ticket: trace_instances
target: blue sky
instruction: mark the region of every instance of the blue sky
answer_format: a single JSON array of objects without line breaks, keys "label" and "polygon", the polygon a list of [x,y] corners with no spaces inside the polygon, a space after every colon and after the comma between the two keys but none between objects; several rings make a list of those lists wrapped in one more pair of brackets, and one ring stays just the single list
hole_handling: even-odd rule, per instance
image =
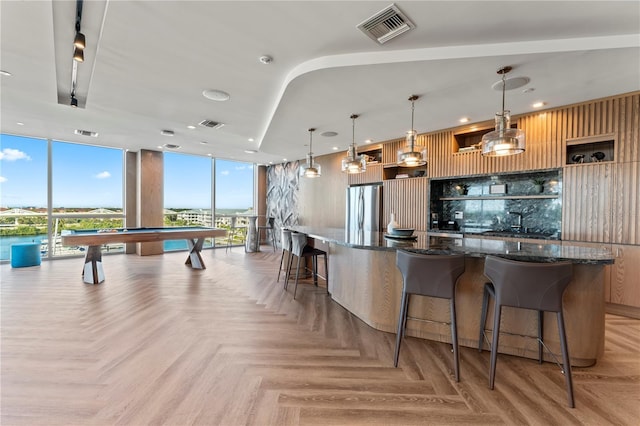
[{"label": "blue sky", "polygon": [[[117,207],[122,208],[123,156],[122,150],[54,141],[52,162],[53,196],[53,207]],[[0,138],[0,207],[47,207],[47,141],[2,134]],[[211,195],[211,158],[168,153],[165,156],[165,206],[172,208],[209,208]],[[253,164],[222,160],[216,160],[216,170],[217,186],[216,190],[217,208],[234,208],[244,211],[253,204]]]}]

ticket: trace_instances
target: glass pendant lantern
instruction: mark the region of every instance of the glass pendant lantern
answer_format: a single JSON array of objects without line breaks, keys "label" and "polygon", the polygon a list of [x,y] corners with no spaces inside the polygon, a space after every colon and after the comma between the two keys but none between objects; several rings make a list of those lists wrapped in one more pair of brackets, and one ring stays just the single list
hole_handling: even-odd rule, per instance
[{"label": "glass pendant lantern", "polygon": [[482,138],[482,156],[505,156],[523,153],[525,150],[525,133],[520,129],[514,129],[510,127],[510,111],[505,109],[505,98],[506,82],[505,78],[506,74],[512,70],[512,67],[508,66],[498,69],[497,73],[502,75],[502,112],[496,113],[495,120],[495,130],[485,134]]},{"label": "glass pendant lantern", "polygon": [[315,178],[321,176],[321,166],[315,163],[313,158],[312,145],[312,134],[317,129],[313,128],[308,129],[310,138],[309,147],[309,152],[306,157],[306,163],[300,167],[300,176],[307,178]]},{"label": "glass pendant lantern", "polygon": [[406,140],[406,146],[397,151],[397,165],[405,167],[415,167],[427,164],[426,157],[426,147],[422,146],[415,146],[417,136],[417,132],[414,128],[414,102],[420,97],[416,95],[412,95],[409,99],[411,102],[412,107],[411,120],[411,130],[407,131]]},{"label": "glass pendant lantern", "polygon": [[365,156],[358,156],[357,151],[357,147],[355,143],[355,119],[360,116],[353,114],[349,117],[352,119],[352,142],[348,149],[346,157],[342,159],[342,164],[341,171],[350,174],[355,174],[362,173],[366,171],[366,160]]}]

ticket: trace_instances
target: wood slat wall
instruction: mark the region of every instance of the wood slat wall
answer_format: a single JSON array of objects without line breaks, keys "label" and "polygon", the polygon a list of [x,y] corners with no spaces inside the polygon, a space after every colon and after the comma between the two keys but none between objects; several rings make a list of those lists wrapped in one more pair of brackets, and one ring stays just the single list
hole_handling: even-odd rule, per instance
[{"label": "wood slat wall", "polygon": [[352,174],[348,175],[348,181],[349,185],[367,184],[368,183],[382,182],[383,178],[383,165],[379,163],[380,164],[368,164],[365,172],[358,174]]},{"label": "wood slat wall", "polygon": [[612,192],[614,168],[613,164],[607,163],[565,166],[563,177],[562,240],[593,242],[602,242],[607,243],[611,242],[611,235],[612,225],[611,221],[613,196]]},{"label": "wood slat wall", "polygon": [[[484,158],[479,151],[453,153],[454,134],[459,128],[417,135],[417,145],[426,145],[428,158],[427,177],[438,178],[558,168],[564,168],[563,197],[563,239],[590,242],[640,244],[640,230],[638,226],[638,193],[640,189],[640,172],[637,164],[640,160],[640,91],[519,116],[512,117],[526,133],[527,151],[521,155],[498,158]],[[615,141],[615,162],[604,165],[566,165],[566,143],[567,139],[592,138],[599,136],[613,137]],[[401,185],[415,185],[411,197],[427,197],[428,182],[419,178],[414,184],[385,181],[385,219],[388,223],[391,209],[413,215],[424,213],[420,219],[407,217],[408,224],[416,223],[416,229],[427,229],[428,202],[416,206],[414,198],[404,197],[407,204],[401,207],[398,200],[393,201],[394,205],[390,206],[392,191],[401,191]],[[385,164],[395,164],[397,150],[405,145],[404,137],[382,143],[382,165],[372,166],[365,174],[351,176],[345,181],[351,184],[378,182]],[[622,165],[616,182],[611,178],[616,172],[615,165]],[[492,122],[476,123],[479,128],[493,126]],[[341,211],[338,219],[322,221],[338,223],[343,220]],[[342,191],[342,186],[334,186],[328,192]],[[322,190],[319,197],[324,198],[327,191]],[[310,217],[309,223],[317,223]],[[332,173],[341,173],[333,168]]]},{"label": "wood slat wall", "polygon": [[383,225],[390,223],[391,213],[394,213],[396,222],[403,228],[413,228],[420,231],[427,231],[429,202],[428,197],[428,187],[429,179],[425,178],[413,178],[409,179],[404,179],[386,180],[383,184]]},{"label": "wood slat wall", "polygon": [[612,242],[620,244],[629,244],[640,245],[640,196],[639,192],[640,184],[640,162],[634,162],[616,164],[615,181],[613,193],[613,208],[611,214],[613,217],[613,227]]}]

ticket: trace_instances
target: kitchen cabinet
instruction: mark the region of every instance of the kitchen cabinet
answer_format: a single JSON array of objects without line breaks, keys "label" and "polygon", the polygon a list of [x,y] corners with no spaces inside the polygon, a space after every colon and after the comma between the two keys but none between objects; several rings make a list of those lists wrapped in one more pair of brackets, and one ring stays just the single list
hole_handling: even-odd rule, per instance
[{"label": "kitchen cabinet", "polygon": [[427,231],[427,219],[429,215],[428,191],[429,181],[427,178],[414,178],[412,179],[399,179],[385,180],[383,183],[383,224],[386,224],[390,221],[391,213],[394,213],[395,219],[402,228],[413,228],[418,231]]},{"label": "kitchen cabinet", "polygon": [[640,245],[640,162],[635,162],[621,163],[615,164],[615,182],[613,194],[613,221],[612,242],[618,244],[625,244]]},{"label": "kitchen cabinet", "polygon": [[613,163],[594,163],[590,164],[565,166],[563,172],[562,227],[562,236],[563,240],[607,243],[611,243],[613,194],[615,169]]},{"label": "kitchen cabinet", "polygon": [[382,164],[378,163],[367,163],[367,167],[365,172],[356,174],[348,174],[348,185],[358,185],[363,184],[378,183],[383,180],[383,168]]},{"label": "kitchen cabinet", "polygon": [[[634,315],[631,310],[627,310],[626,314],[640,319],[640,246],[626,245],[617,245],[613,244],[612,249],[615,259],[615,263],[610,267],[611,271],[610,284],[610,302],[614,304],[637,308]],[[620,306],[616,308],[620,311]]]}]

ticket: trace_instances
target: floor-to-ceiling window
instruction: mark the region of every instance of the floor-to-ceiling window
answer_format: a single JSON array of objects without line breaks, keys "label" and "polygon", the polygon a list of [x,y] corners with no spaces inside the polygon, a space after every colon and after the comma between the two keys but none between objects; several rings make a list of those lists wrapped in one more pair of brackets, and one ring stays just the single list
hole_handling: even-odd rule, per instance
[{"label": "floor-to-ceiling window", "polygon": [[[73,229],[89,229],[122,228],[124,216],[124,155],[121,149],[1,134],[0,139],[0,261],[9,260],[10,244],[18,242],[40,242],[43,257],[84,255],[85,247],[69,247],[61,245],[61,235]],[[254,214],[254,164],[174,153],[165,153],[165,195],[165,226],[212,226],[228,228],[232,217],[236,217],[240,226],[247,226],[246,216]],[[104,252],[118,253],[124,250],[123,244],[112,244],[104,248]],[[186,243],[179,241],[174,247],[170,241],[167,250],[186,249]],[[214,242],[208,241],[207,246],[227,244],[227,238]]]},{"label": "floor-to-ceiling window", "polygon": [[[178,153],[164,152],[164,226],[204,226],[209,227],[213,226],[212,203],[212,158]],[[164,242],[164,251],[187,249],[187,243],[183,240],[169,240]],[[210,247],[214,244],[212,239],[206,239],[204,247]]]},{"label": "floor-to-ceiling window", "polygon": [[[255,169],[252,163],[241,162],[221,159],[215,159],[215,227],[228,228],[234,221],[236,226],[247,228],[248,224],[248,220],[247,216],[254,215],[254,187],[255,177],[254,173]],[[233,244],[239,244],[244,237],[243,233],[234,234]]]},{"label": "floor-to-ceiling window", "polygon": [[9,260],[11,244],[25,242],[43,242],[42,251],[46,251],[47,235],[47,179],[48,149],[46,140],[2,134],[0,138],[0,260]]},{"label": "floor-to-ceiling window", "polygon": [[[109,229],[122,228],[124,215],[123,204],[123,151],[118,149],[72,143],[53,141],[51,145],[51,203],[52,207],[48,249],[50,256],[61,256],[83,254],[85,248],[81,246],[62,246],[60,236],[66,232],[81,229]],[[124,243],[114,243],[103,246],[103,252],[124,252]]]}]

